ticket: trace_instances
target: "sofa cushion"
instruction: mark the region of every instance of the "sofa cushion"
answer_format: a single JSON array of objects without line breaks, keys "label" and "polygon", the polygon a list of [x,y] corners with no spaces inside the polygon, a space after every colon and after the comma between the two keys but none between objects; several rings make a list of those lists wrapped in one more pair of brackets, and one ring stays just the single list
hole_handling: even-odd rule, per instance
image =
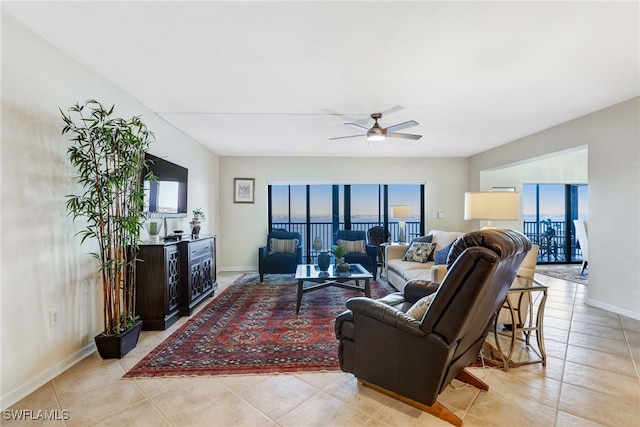
[{"label": "sofa cushion", "polygon": [[298,239],[282,239],[270,238],[270,245],[269,254],[282,253],[289,253],[296,254],[298,246]]},{"label": "sofa cushion", "polygon": [[360,253],[366,253],[365,246],[365,240],[348,240],[338,239],[338,245],[344,246],[348,252],[353,253],[353,252]]},{"label": "sofa cushion", "polygon": [[435,243],[429,243],[413,242],[410,246],[403,258],[404,261],[409,261],[422,263],[426,263],[429,259],[429,257],[435,247]]},{"label": "sofa cushion", "polygon": [[420,269],[416,269],[408,270],[404,273],[403,277],[407,282],[416,280],[428,282],[432,282],[432,272],[430,267],[426,269],[422,268]]},{"label": "sofa cushion", "polygon": [[417,320],[422,320],[423,317],[428,309],[436,294],[437,293],[432,293],[418,300],[406,313],[408,315],[412,317]]}]

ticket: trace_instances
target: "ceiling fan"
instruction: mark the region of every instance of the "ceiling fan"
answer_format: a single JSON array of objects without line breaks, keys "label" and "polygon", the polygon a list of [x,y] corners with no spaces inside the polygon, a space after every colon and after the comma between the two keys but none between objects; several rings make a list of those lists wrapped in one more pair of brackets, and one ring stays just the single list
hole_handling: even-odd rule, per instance
[{"label": "ceiling fan", "polygon": [[377,141],[381,141],[387,138],[396,138],[405,139],[418,140],[423,136],[414,134],[400,133],[395,131],[419,125],[419,123],[413,120],[401,123],[384,128],[379,125],[378,120],[382,118],[382,113],[373,113],[370,117],[374,120],[374,124],[371,129],[356,123],[345,123],[345,125],[357,128],[366,131],[366,134],[362,134],[345,136],[330,138],[332,140],[343,139],[357,137],[366,136],[370,144]]}]

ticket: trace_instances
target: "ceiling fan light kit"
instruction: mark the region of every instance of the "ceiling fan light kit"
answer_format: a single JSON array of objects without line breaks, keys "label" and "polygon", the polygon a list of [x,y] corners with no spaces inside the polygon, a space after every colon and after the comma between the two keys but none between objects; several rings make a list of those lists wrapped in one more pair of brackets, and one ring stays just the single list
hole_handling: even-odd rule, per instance
[{"label": "ceiling fan light kit", "polygon": [[418,140],[423,136],[414,134],[400,133],[394,131],[419,125],[419,123],[413,120],[408,121],[384,128],[379,125],[378,120],[382,118],[382,113],[374,113],[370,115],[374,121],[374,125],[370,128],[354,123],[345,123],[345,125],[357,128],[366,131],[366,134],[362,134],[338,137],[330,138],[330,140],[342,139],[366,136],[366,138],[370,143],[378,141],[382,141],[388,138],[396,138],[405,139]]}]

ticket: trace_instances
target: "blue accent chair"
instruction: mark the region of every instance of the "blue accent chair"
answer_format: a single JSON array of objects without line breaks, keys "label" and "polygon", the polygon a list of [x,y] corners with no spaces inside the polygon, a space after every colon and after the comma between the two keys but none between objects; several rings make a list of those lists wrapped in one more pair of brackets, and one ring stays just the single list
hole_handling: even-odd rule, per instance
[{"label": "blue accent chair", "polygon": [[[302,264],[302,255],[301,236],[299,232],[277,231],[272,231],[268,236],[267,241],[267,245],[259,248],[259,269],[260,281],[262,282],[264,278],[264,274],[282,274],[295,273],[298,264]],[[271,238],[283,240],[297,239],[298,241],[296,253],[270,253]]]},{"label": "blue accent chair", "polygon": [[334,244],[338,245],[338,240],[348,240],[352,241],[363,240],[365,243],[365,247],[366,253],[358,253],[350,252],[345,255],[345,262],[350,263],[356,263],[360,264],[373,275],[373,279],[377,280],[377,256],[378,250],[376,246],[367,243],[367,236],[365,231],[355,230],[339,230],[335,233],[334,240]]}]

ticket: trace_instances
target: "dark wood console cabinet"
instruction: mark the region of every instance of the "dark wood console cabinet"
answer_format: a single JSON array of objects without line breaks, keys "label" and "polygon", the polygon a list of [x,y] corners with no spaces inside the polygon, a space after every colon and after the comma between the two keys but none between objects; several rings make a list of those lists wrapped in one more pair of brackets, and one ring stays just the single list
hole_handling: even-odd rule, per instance
[{"label": "dark wood console cabinet", "polygon": [[175,322],[179,316],[190,315],[195,307],[208,296],[212,296],[217,289],[216,272],[216,255],[215,236],[206,236],[198,239],[177,241],[169,241],[155,244],[149,243],[140,243],[138,257],[141,261],[136,264],[136,313],[143,321],[143,330],[165,330]]},{"label": "dark wood console cabinet", "polygon": [[199,304],[204,298],[211,294],[217,289],[215,257],[215,238],[203,238],[192,241],[187,245],[180,245],[181,271],[185,272],[181,286],[180,310],[179,314],[186,316],[191,315],[193,308]]}]

